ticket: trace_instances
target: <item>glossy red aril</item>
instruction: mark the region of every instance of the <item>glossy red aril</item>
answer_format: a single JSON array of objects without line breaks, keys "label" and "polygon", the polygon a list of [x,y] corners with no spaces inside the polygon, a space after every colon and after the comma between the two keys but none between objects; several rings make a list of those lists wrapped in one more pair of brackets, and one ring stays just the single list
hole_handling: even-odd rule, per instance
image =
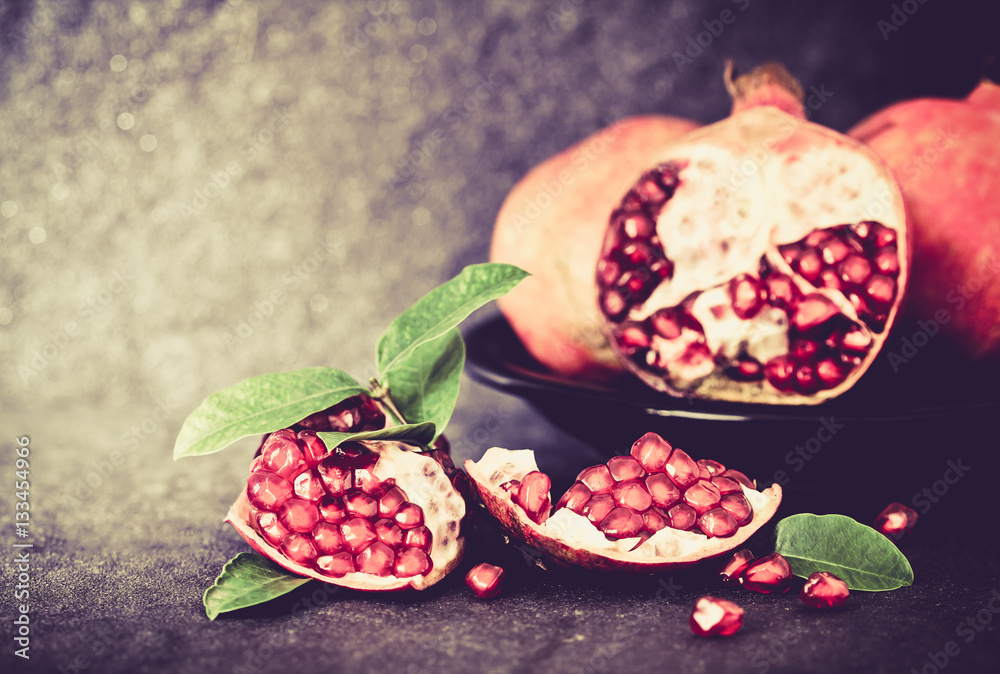
[{"label": "glossy red aril", "polygon": [[624,364],[650,386],[673,395],[743,402],[814,404],[842,393],[854,384],[875,358],[897,314],[908,278],[909,250],[904,205],[892,173],[861,143],[805,120],[801,87],[783,68],[772,63],[727,83],[735,99],[731,118],[668,142],[612,211],[597,266],[598,306],[604,318],[605,333]]},{"label": "glossy red aril", "polygon": [[730,636],[734,634],[742,627],[744,612],[742,608],[730,601],[710,596],[699,599],[690,617],[689,623],[692,631],[695,635],[703,637],[718,636]]},{"label": "glossy red aril", "polygon": [[497,596],[501,591],[504,578],[504,570],[500,567],[485,563],[481,563],[472,568],[466,576],[466,585],[481,599],[491,598]]},{"label": "glossy red aril", "polygon": [[886,507],[877,517],[874,524],[874,528],[882,533],[888,538],[897,543],[903,539],[911,532],[917,521],[918,515],[914,509],[897,502],[893,502]]},{"label": "glossy red aril", "polygon": [[486,507],[511,534],[553,555],[557,561],[597,568],[643,571],[685,564],[721,554],[738,546],[773,515],[781,496],[777,485],[763,492],[741,485],[720,462],[708,460],[699,463],[655,433],[647,433],[634,443],[629,454],[611,458],[606,463],[585,468],[552,509],[547,476],[536,468],[531,450],[511,451],[492,447],[479,462],[466,461],[466,468]]},{"label": "glossy red aril", "polygon": [[850,593],[847,584],[842,580],[830,572],[815,572],[809,576],[799,595],[801,601],[808,606],[815,608],[832,608],[841,606],[847,599]]},{"label": "glossy red aril", "polygon": [[[454,487],[443,463],[433,457],[404,449],[395,442],[346,443],[329,450],[315,431],[304,427],[297,432],[290,428],[269,434],[261,446],[260,455],[253,460],[245,491],[231,509],[227,519],[257,551],[295,573],[362,590],[422,589],[438,581],[459,562],[464,545],[459,528],[465,513],[464,499]],[[329,427],[330,423],[352,423],[355,430],[372,422],[372,407],[362,400],[311,417],[297,426]]]},{"label": "glossy red aril", "polygon": [[749,563],[754,560],[754,556],[750,550],[746,549],[736,551],[720,571],[721,580],[728,582],[738,578]]},{"label": "glossy red aril", "polygon": [[791,568],[786,559],[778,553],[772,553],[762,558],[751,562],[744,568],[739,577],[739,582],[747,589],[762,593],[786,593],[791,586],[792,576]]}]

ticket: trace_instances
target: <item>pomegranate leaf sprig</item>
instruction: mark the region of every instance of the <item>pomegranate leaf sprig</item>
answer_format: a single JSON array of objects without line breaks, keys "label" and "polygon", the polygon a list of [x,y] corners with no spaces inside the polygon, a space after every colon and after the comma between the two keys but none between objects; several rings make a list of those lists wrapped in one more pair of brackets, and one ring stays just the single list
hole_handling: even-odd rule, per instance
[{"label": "pomegranate leaf sprig", "polygon": [[391,436],[363,434],[321,434],[336,445],[349,439],[393,439],[423,446],[442,433],[455,407],[465,355],[464,341],[456,327],[475,310],[507,293],[529,274],[513,265],[486,263],[468,266],[455,277],[424,296],[391,323],[378,342],[376,357],[379,375],[367,388],[347,373],[327,367],[312,367],[285,373],[272,373],[249,378],[210,396],[187,417],[179,433],[173,451],[174,459],[216,453],[242,438],[277,431],[358,394],[366,392],[385,403],[398,425],[393,427]]}]

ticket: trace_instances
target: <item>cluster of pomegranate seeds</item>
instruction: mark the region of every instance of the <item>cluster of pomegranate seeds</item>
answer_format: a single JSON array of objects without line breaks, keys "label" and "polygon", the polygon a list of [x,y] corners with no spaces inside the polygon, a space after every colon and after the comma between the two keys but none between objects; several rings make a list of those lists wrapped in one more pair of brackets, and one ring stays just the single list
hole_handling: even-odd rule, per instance
[{"label": "cluster of pomegranate seeds", "polygon": [[379,456],[357,443],[345,443],[331,452],[314,431],[285,429],[269,435],[251,465],[246,494],[250,503],[250,524],[268,543],[296,563],[314,568],[326,576],[339,577],[354,572],[403,578],[427,574],[433,566],[429,555],[433,538],[419,506],[408,501],[406,493],[392,479],[382,480],[375,475]]},{"label": "cluster of pomegranate seeds", "polygon": [[[741,473],[709,460],[695,461],[683,450],[674,448],[659,435],[649,432],[633,444],[630,455],[613,457],[607,463],[585,468],[555,506],[555,510],[566,508],[585,517],[610,540],[637,537],[647,538],[665,527],[701,533],[710,537],[729,537],[753,519],[753,509],[743,493],[743,486],[753,489],[755,484]],[[532,521],[540,524],[549,517],[551,506],[549,499],[549,477],[534,470],[519,481],[513,480],[501,486]]]},{"label": "cluster of pomegranate seeds", "polygon": [[845,582],[830,572],[815,572],[809,576],[799,595],[801,602],[813,608],[833,608],[841,606],[847,599],[849,595],[849,588]]},{"label": "cluster of pomegranate seeds", "polygon": [[734,634],[742,627],[744,612],[738,605],[726,600],[710,596],[699,599],[690,618],[690,626],[694,634],[702,637],[719,636],[730,636]]},{"label": "cluster of pomegranate seeds", "polygon": [[600,303],[606,315],[613,320],[621,320],[633,306],[644,302],[662,280],[671,278],[673,274],[673,263],[667,259],[656,231],[655,222],[665,203],[671,198],[679,183],[680,166],[675,163],[664,163],[646,172],[622,200],[620,206],[611,215],[611,225],[604,243],[604,250],[609,253],[602,256],[596,273],[600,291]]},{"label": "cluster of pomegranate seeds", "polygon": [[480,598],[485,599],[497,596],[501,591],[504,578],[504,570],[500,567],[485,563],[480,563],[471,569],[465,577],[466,585]]},{"label": "cluster of pomegranate seeds", "polygon": [[892,502],[878,516],[875,521],[874,528],[891,540],[897,543],[910,533],[915,525],[918,518],[916,511],[909,507],[897,502]]},{"label": "cluster of pomegranate seeds", "polygon": [[307,429],[319,432],[363,432],[384,429],[386,422],[385,414],[370,396],[363,394],[351,397],[325,410],[313,414],[290,428],[296,431]]}]

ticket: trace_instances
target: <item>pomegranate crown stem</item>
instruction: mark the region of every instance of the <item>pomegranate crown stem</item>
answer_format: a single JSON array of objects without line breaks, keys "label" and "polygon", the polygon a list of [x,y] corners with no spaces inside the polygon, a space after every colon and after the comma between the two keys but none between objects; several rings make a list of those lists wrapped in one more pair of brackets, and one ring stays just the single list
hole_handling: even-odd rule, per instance
[{"label": "pomegranate crown stem", "polygon": [[804,91],[799,81],[782,65],[776,62],[765,63],[742,75],[734,76],[736,69],[733,59],[727,59],[724,74],[725,86],[733,101],[732,114],[751,108],[766,105],[774,106],[798,118],[805,119]]}]

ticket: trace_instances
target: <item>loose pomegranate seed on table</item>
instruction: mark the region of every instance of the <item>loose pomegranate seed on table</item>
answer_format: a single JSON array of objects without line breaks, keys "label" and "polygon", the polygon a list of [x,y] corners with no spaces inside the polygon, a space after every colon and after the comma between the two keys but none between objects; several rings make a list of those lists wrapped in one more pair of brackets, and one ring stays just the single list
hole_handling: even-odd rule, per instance
[{"label": "loose pomegranate seed on table", "polygon": [[849,595],[848,585],[842,580],[830,572],[815,572],[809,576],[799,595],[801,601],[808,606],[815,608],[834,608],[843,605]]},{"label": "loose pomegranate seed on table", "polygon": [[726,600],[710,596],[706,596],[698,600],[689,620],[690,628],[695,635],[703,637],[718,636],[730,636],[734,634],[743,626],[744,610],[734,603]]}]

